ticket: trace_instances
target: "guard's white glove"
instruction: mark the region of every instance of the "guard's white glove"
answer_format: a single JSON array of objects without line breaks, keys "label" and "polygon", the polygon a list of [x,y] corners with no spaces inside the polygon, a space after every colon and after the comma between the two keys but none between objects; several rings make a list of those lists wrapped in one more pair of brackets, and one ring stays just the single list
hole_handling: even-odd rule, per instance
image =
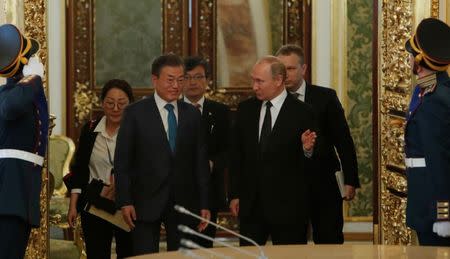
[{"label": "guard's white glove", "polygon": [[29,59],[28,64],[23,67],[23,71],[22,71],[24,76],[35,75],[37,75],[41,77],[42,79],[44,76],[44,67],[39,58],[40,57],[34,56]]},{"label": "guard's white glove", "polygon": [[438,236],[445,237],[450,237],[450,221],[443,221],[441,222],[435,222],[433,225],[433,232],[437,234]]}]

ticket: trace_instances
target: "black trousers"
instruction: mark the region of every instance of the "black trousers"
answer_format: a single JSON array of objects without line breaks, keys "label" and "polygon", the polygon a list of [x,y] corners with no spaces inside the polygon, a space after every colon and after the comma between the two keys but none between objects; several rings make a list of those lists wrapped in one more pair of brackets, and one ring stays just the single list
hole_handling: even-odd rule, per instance
[{"label": "black trousers", "polygon": [[[255,205],[249,217],[240,217],[240,234],[253,240],[260,245],[265,245],[270,235],[273,244],[276,245],[301,244],[307,244],[306,227],[306,222],[297,222],[289,223],[281,222],[273,223],[269,222],[265,219],[260,199],[256,199]],[[249,242],[240,238],[240,246],[248,246],[253,245]]]},{"label": "black trousers", "polygon": [[6,216],[0,215],[0,259],[15,259],[24,258],[26,248],[31,230],[31,226],[19,217],[15,216]]},{"label": "black trousers", "polygon": [[326,177],[322,177],[319,179],[314,179],[310,192],[310,221],[312,225],[313,233],[313,240],[315,244],[341,244],[344,242],[343,229],[343,210],[342,208],[343,202],[334,174],[330,173]]},{"label": "black trousers", "polygon": [[167,251],[177,251],[180,247],[180,242],[181,238],[186,238],[198,244],[198,239],[191,235],[182,233],[177,229],[179,224],[185,225],[197,231],[197,226],[199,222],[186,215],[178,213],[173,209],[174,203],[172,202],[168,202],[160,219],[152,222],[140,221],[135,221],[135,227],[131,232],[133,247],[133,256],[151,253],[159,253],[159,247],[161,224],[164,223],[166,233]]},{"label": "black trousers", "polygon": [[131,234],[100,218],[84,211],[81,211],[81,220],[87,256],[88,259],[102,259],[111,258],[111,249],[112,239],[114,236],[116,243],[116,249],[117,258],[122,258],[132,256],[132,251]]},{"label": "black trousers", "polygon": [[417,235],[419,240],[419,244],[423,246],[450,246],[450,237],[445,238],[443,237],[438,236],[436,233],[432,232],[417,232]]},{"label": "black trousers", "polygon": [[[210,224],[209,224],[202,234],[204,234],[214,239],[215,237],[217,228],[214,226]],[[208,248],[212,248],[213,246],[213,242],[205,239],[198,239],[198,244],[203,247]],[[217,223],[216,222],[217,218],[217,214],[218,214],[217,210],[211,210],[211,217],[210,221]]]}]

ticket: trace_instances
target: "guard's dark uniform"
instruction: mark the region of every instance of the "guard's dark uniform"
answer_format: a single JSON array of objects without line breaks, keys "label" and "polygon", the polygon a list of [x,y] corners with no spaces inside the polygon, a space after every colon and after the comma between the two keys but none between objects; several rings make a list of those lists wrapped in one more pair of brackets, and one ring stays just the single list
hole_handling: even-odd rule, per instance
[{"label": "guard's dark uniform", "polygon": [[[40,221],[40,198],[42,171],[42,159],[45,155],[48,136],[48,111],[46,99],[40,76],[34,75],[23,77],[22,72],[23,66],[28,63],[28,58],[37,50],[36,46],[30,46],[31,41],[22,36],[15,26],[8,24],[0,26],[0,44],[3,51],[0,51],[0,76],[8,77],[6,85],[0,86],[0,258],[23,258],[31,227],[39,227]],[[19,48],[14,46],[15,39],[19,39]],[[13,57],[13,61],[8,61],[9,57]],[[18,53],[10,53],[17,49]],[[15,62],[21,63],[16,66]]]},{"label": "guard's dark uniform", "polygon": [[[435,19],[425,19],[420,24],[415,35],[406,43],[406,48],[415,58],[415,64],[436,72],[419,79],[411,100],[405,131],[405,142],[408,191],[407,210],[407,225],[416,231],[421,245],[431,245],[450,246],[450,238],[442,237],[433,232],[433,223],[440,221],[449,221],[450,183],[450,80],[446,70],[450,61],[450,28],[446,24]],[[436,37],[429,37],[430,33],[440,36]]]}]

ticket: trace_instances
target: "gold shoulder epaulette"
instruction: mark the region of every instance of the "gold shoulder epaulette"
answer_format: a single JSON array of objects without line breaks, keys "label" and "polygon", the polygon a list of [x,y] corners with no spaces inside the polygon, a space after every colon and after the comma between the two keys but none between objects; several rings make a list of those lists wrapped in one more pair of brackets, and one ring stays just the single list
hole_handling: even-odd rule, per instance
[{"label": "gold shoulder epaulette", "polygon": [[30,83],[36,76],[34,75],[30,75],[23,77],[19,82],[19,83],[26,84]]}]

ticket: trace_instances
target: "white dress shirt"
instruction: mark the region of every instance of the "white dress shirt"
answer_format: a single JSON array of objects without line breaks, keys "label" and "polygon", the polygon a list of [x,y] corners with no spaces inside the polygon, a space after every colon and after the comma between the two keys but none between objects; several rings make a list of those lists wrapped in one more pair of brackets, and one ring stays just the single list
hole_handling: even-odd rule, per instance
[{"label": "white dress shirt", "polygon": [[[271,128],[272,130],[278,116],[282,106],[287,96],[287,92],[285,89],[283,92],[276,97],[269,101],[272,103],[272,107],[270,108],[271,116],[271,121],[272,123]],[[264,119],[266,111],[266,105],[267,101],[263,101],[260,112],[259,127],[259,139],[261,135],[261,132]],[[313,150],[309,151],[304,150],[303,145],[302,146],[304,153],[304,154],[307,158],[311,158],[313,154]],[[301,134],[299,137],[301,143]],[[303,98],[304,96],[304,91],[303,93]]]},{"label": "white dress shirt", "polygon": [[[168,131],[168,111],[165,107],[165,105],[169,103],[169,102],[166,101],[161,98],[155,90],[154,98],[159,112],[163,123],[164,128],[166,132],[167,137],[169,140]],[[178,113],[177,100],[173,100],[175,101],[170,102],[174,107],[174,113],[178,124]]]},{"label": "white dress shirt", "polygon": [[298,97],[297,98],[302,101],[305,102],[306,83],[305,79],[304,81],[303,79],[302,82],[300,86],[297,90],[298,91],[292,92],[290,93],[297,93],[298,95]]},{"label": "white dress shirt", "polygon": [[[114,159],[116,141],[118,130],[111,137],[106,131],[106,118],[104,115],[93,131],[98,133],[96,137],[88,165],[90,174],[89,179],[89,183],[93,179],[98,179],[102,180],[106,184],[110,184],[111,171],[113,167],[112,163]],[[72,189],[70,193],[81,193],[81,189]],[[107,154],[109,149],[109,155]]]},{"label": "white dress shirt", "polygon": [[[284,90],[277,96],[271,100],[270,101],[272,103],[272,107],[270,108],[271,116],[271,129],[272,129],[275,123],[281,108],[287,96],[287,92],[288,91]],[[266,104],[268,101],[263,101],[260,112],[259,127],[259,139],[261,135],[262,126],[263,124],[266,111]]]},{"label": "white dress shirt", "polygon": [[[203,107],[205,99],[203,95],[201,98],[202,99],[198,99],[200,100],[195,103],[199,105],[200,112],[203,113]],[[191,102],[187,97],[183,97],[183,100],[187,103],[191,104],[195,106],[194,103]]]}]

